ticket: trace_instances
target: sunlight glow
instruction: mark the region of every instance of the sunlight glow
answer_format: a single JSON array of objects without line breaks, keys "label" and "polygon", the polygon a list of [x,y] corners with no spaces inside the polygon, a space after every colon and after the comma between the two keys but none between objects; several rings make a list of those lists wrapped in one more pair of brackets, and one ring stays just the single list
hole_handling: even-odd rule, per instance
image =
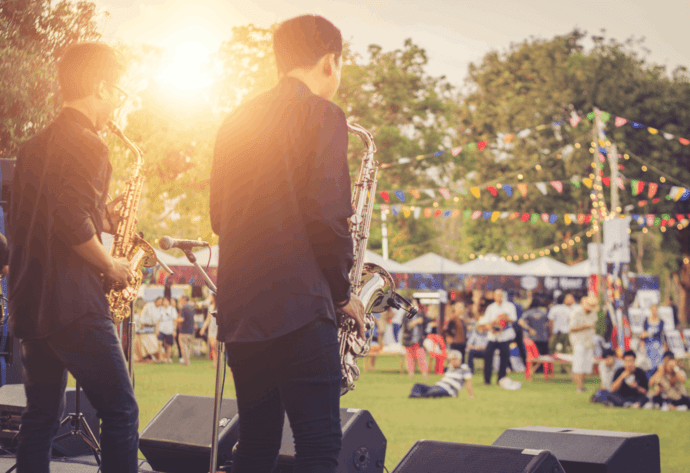
[{"label": "sunlight glow", "polygon": [[168,83],[180,90],[185,91],[195,90],[204,88],[210,85],[212,80],[208,74],[203,70],[204,64],[208,59],[210,51],[206,46],[197,41],[188,41],[180,44],[175,48],[171,63],[162,70],[160,78],[164,83]]}]

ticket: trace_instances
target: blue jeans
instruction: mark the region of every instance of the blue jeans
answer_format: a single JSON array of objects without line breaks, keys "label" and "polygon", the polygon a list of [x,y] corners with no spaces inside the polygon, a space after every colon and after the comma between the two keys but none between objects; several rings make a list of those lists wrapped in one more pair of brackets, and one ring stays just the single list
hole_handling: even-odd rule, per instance
[{"label": "blue jeans", "polygon": [[270,340],[258,342],[236,342],[227,344],[228,362],[234,377],[239,415],[239,440],[233,460],[233,473],[270,473],[276,465],[281,443],[284,418],[287,412],[295,441],[295,460],[293,468],[295,472],[336,472],[342,439],[339,404],[340,398],[341,368],[335,323],[327,319],[318,318],[312,322],[290,333]]},{"label": "blue jeans", "polygon": [[101,422],[100,442],[103,473],[137,473],[138,429],[138,408],[128,373],[123,352],[112,321],[108,316],[93,314],[81,318],[45,338],[22,340],[22,361],[24,368],[24,380],[27,402],[18,437],[17,462],[17,473],[48,473],[51,445],[63,416],[65,404],[64,395],[68,371],[78,380]]}]

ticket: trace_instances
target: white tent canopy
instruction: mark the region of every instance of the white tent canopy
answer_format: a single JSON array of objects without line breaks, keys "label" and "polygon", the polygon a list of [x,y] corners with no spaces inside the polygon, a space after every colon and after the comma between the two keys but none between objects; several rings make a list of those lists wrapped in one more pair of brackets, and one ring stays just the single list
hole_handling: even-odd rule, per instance
[{"label": "white tent canopy", "polygon": [[161,250],[154,248],[156,254],[159,261],[170,267],[177,266],[190,266],[190,264],[185,257],[175,257]]},{"label": "white tent canopy", "polygon": [[398,263],[392,260],[386,260],[380,255],[370,250],[366,250],[365,255],[365,262],[376,264],[380,266],[384,269],[390,273],[394,273],[398,274],[403,273],[414,273],[415,271],[411,268],[406,265]]},{"label": "white tent canopy", "polygon": [[521,275],[520,266],[514,263],[508,261],[495,254],[487,254],[459,266],[458,270],[458,274],[477,275]]},{"label": "white tent canopy", "polygon": [[[200,250],[193,253],[195,256],[199,265],[205,268],[209,262],[209,250],[211,253],[211,259],[209,267],[218,267],[219,263],[219,249],[218,245],[214,245],[209,248],[204,248]],[[184,259],[187,265],[191,265],[190,264],[185,256],[180,259]]]},{"label": "white tent canopy", "polygon": [[564,276],[573,276],[573,272],[572,267],[547,256],[545,256],[519,265],[519,270],[523,275],[542,276],[551,276],[555,277]]},{"label": "white tent canopy", "polygon": [[[589,277],[591,275],[596,273],[592,270],[597,266],[592,264],[589,260],[584,260],[570,267],[572,272],[571,276],[585,277]],[[601,263],[601,274],[606,274],[607,270],[605,261]]]},{"label": "white tent canopy", "polygon": [[404,263],[413,273],[438,274],[464,274],[460,269],[461,265],[453,261],[433,253],[429,253]]}]

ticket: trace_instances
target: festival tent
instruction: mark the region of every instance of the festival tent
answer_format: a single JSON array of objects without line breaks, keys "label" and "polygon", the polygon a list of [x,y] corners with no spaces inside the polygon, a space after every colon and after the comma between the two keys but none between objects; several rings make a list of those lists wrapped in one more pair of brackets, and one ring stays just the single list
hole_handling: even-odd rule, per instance
[{"label": "festival tent", "polygon": [[460,270],[461,265],[453,261],[433,253],[429,253],[409,261],[403,264],[410,269],[406,272],[413,273],[438,274],[465,274]]},{"label": "festival tent", "polygon": [[519,265],[519,270],[522,275],[543,276],[550,276],[554,277],[565,276],[574,276],[572,268],[573,267],[546,256],[533,260],[527,262]]},{"label": "festival tent", "polygon": [[398,263],[390,259],[386,260],[380,255],[370,250],[366,250],[365,255],[365,262],[376,264],[380,266],[387,271],[392,274],[399,274],[412,273],[415,271],[406,265]]},{"label": "festival tent", "polygon": [[457,268],[458,274],[475,275],[520,275],[520,265],[508,261],[495,254],[487,254],[461,265]]},{"label": "festival tent", "polygon": [[[592,269],[593,266],[589,260],[584,260],[570,267],[571,271],[572,271],[571,276],[576,277],[588,277],[593,274]],[[607,270],[605,261],[601,263],[601,273],[605,275]]]},{"label": "festival tent", "polygon": [[[219,245],[215,245],[208,248],[204,248],[200,250],[193,253],[195,256],[200,266],[205,269],[207,266],[217,268],[219,263]],[[188,266],[190,264],[185,256],[181,257],[186,261]],[[210,253],[210,265],[209,262],[209,251]]]}]

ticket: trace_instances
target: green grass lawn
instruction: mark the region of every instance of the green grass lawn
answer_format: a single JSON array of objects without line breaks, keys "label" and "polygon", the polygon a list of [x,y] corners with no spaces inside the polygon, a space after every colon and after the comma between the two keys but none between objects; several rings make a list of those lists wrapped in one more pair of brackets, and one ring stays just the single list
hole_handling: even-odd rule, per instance
[{"label": "green grass lawn", "polygon": [[[662,473],[678,473],[690,471],[689,441],[690,425],[690,412],[666,412],[611,408],[588,402],[592,392],[598,385],[598,377],[592,376],[587,379],[588,394],[576,394],[574,385],[566,374],[557,374],[555,380],[544,381],[543,375],[537,375],[532,382],[525,382],[523,374],[512,374],[512,378],[523,382],[523,389],[513,392],[505,391],[495,384],[485,387],[478,369],[474,377],[475,400],[470,402],[464,389],[458,399],[409,399],[408,395],[414,382],[424,382],[420,373],[412,380],[399,372],[398,357],[378,357],[376,370],[362,373],[355,390],[341,398],[341,406],[365,409],[370,411],[387,439],[386,467],[391,471],[418,438],[489,445],[507,428],[526,426],[547,426],[652,433],[660,437]],[[191,366],[183,366],[176,362],[170,365],[144,364],[135,366],[135,390],[140,408],[140,431],[174,394],[214,396],[215,371],[207,359],[193,359]],[[224,397],[235,397],[232,377],[227,375]],[[432,374],[427,384],[432,384],[441,377]]]}]

